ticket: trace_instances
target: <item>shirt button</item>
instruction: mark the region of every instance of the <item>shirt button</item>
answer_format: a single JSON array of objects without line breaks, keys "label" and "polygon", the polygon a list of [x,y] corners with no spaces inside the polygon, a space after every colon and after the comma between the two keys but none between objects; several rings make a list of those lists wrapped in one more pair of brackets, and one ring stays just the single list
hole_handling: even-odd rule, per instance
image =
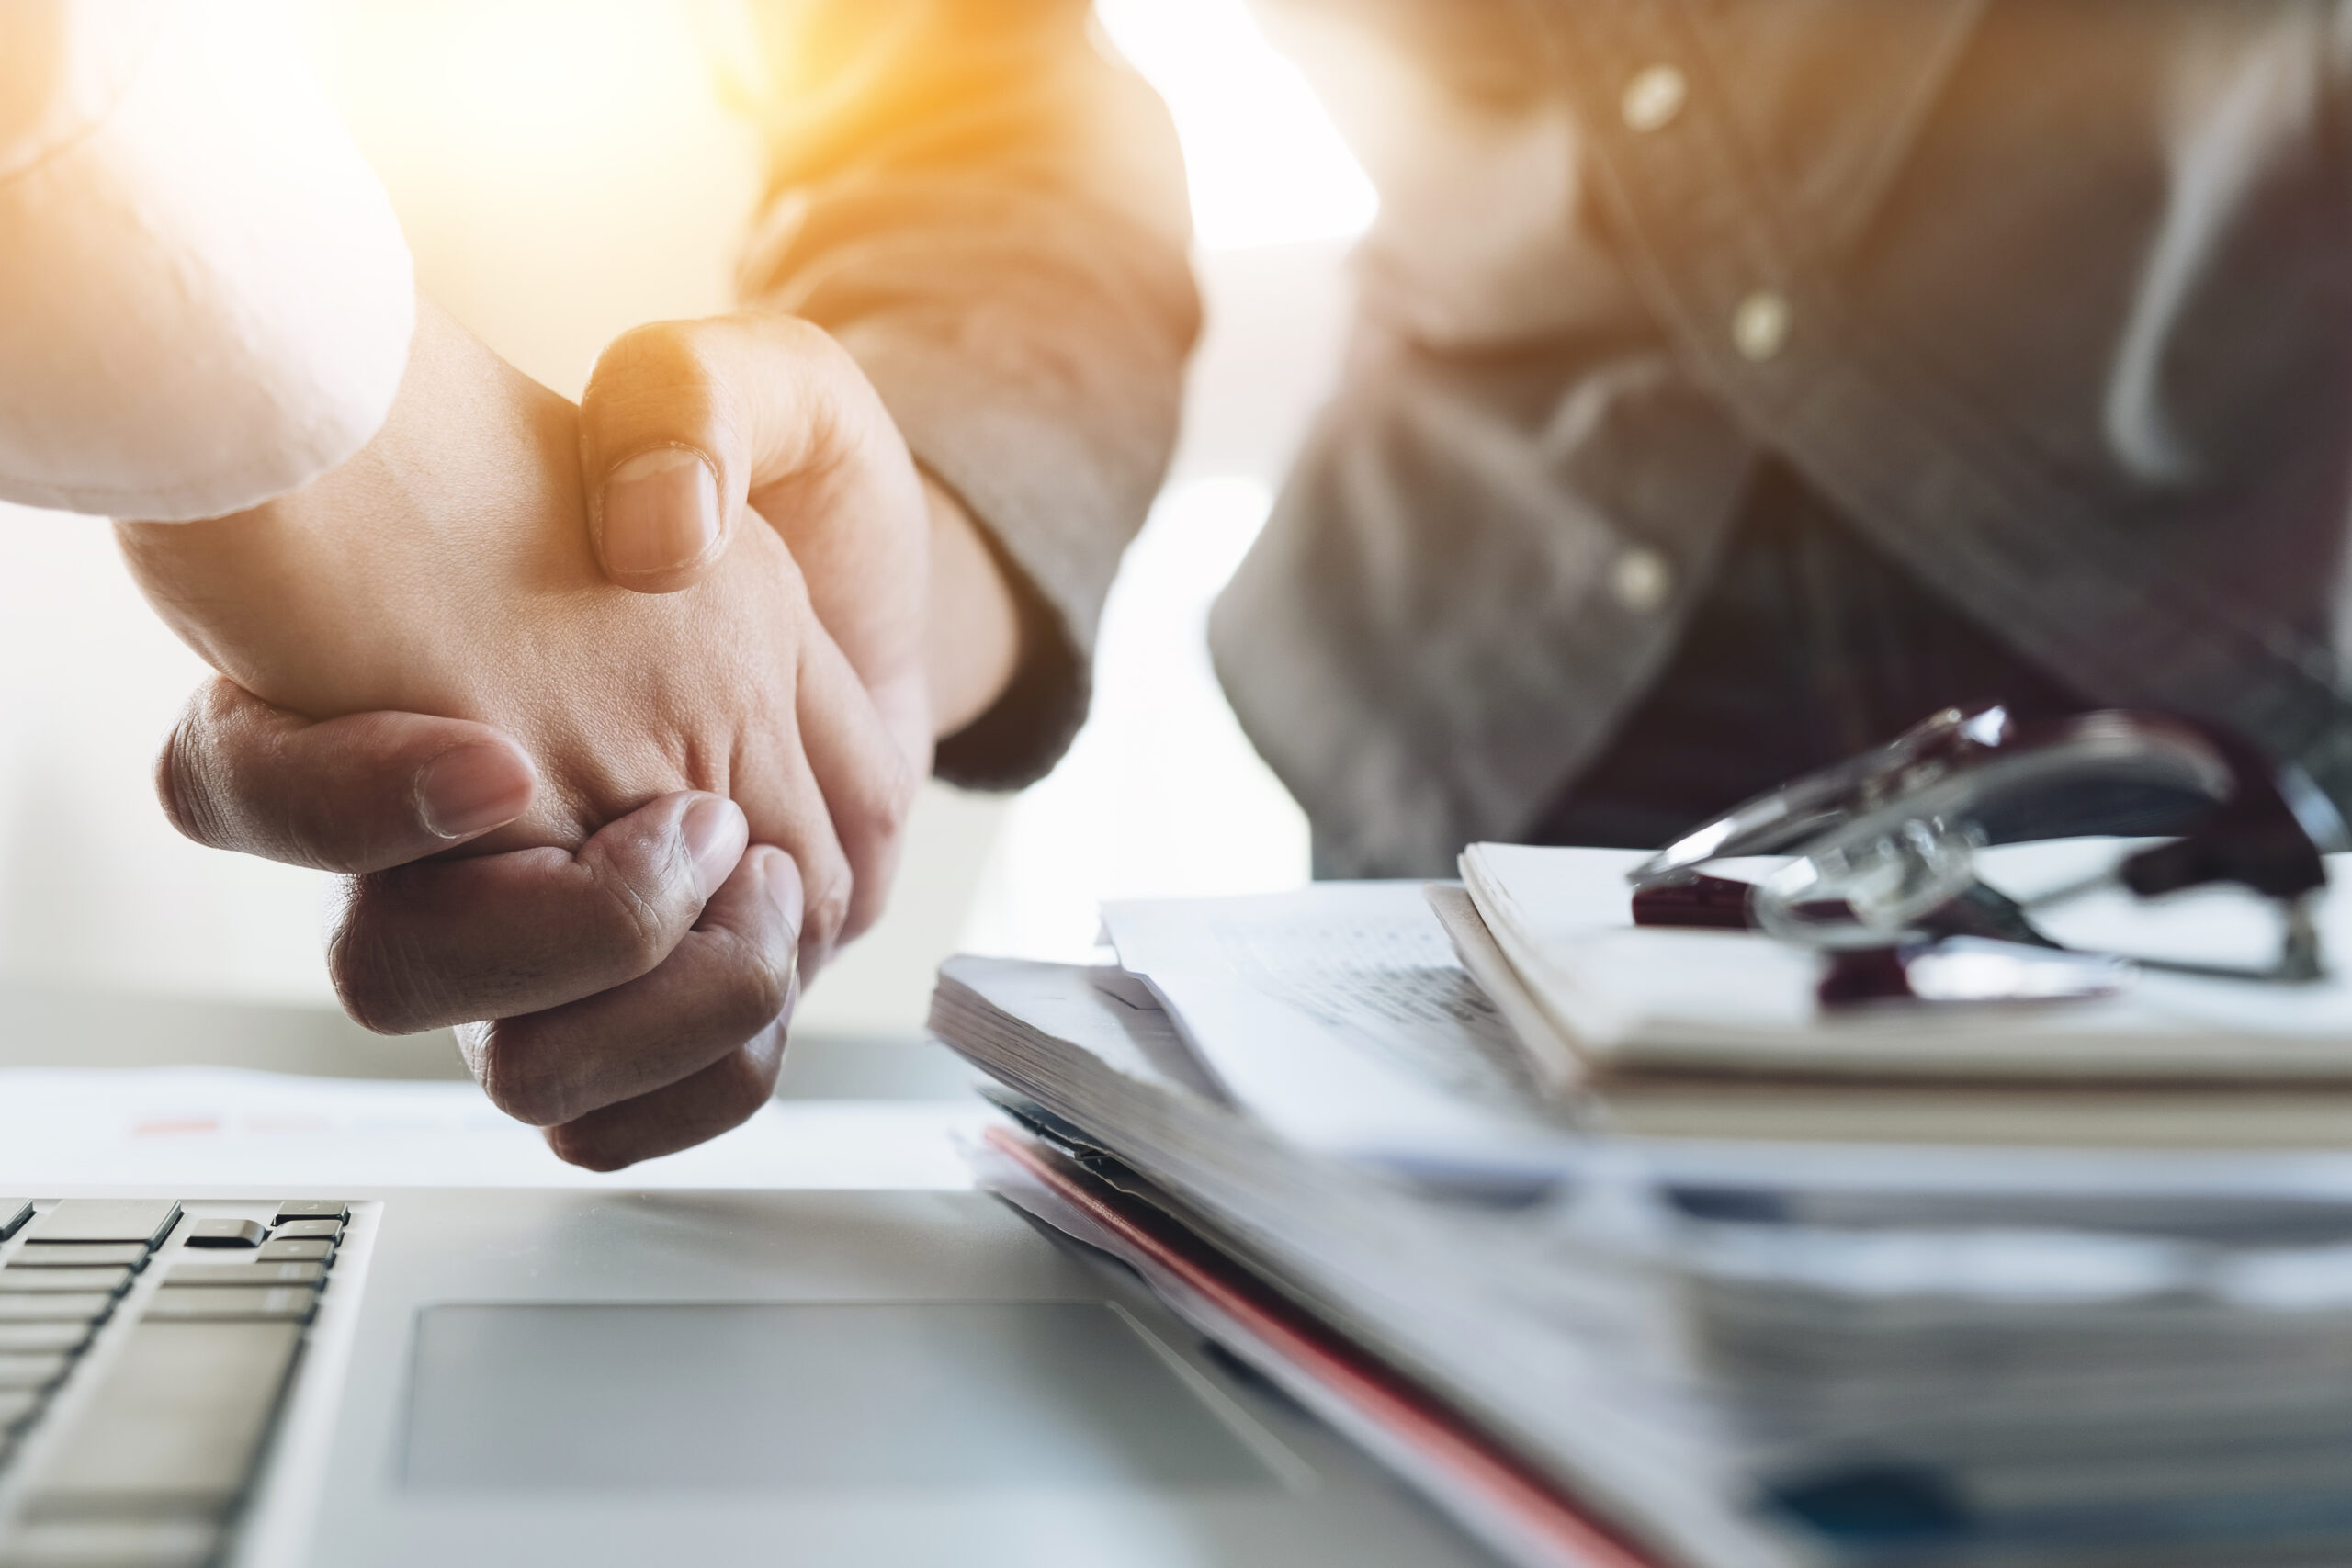
[{"label": "shirt button", "polygon": [[1635,547],[1620,554],[1611,570],[1609,586],[1623,609],[1643,615],[1657,610],[1664,604],[1673,586],[1673,567],[1660,552],[1645,547]]},{"label": "shirt button", "polygon": [[1675,118],[1687,99],[1687,80],[1679,70],[1671,65],[1658,63],[1637,73],[1626,85],[1621,97],[1621,114],[1625,124],[1637,133],[1659,130]]},{"label": "shirt button", "polygon": [[1783,296],[1770,289],[1754,292],[1739,302],[1732,321],[1732,338],[1739,353],[1751,362],[1763,363],[1777,355],[1786,342],[1792,321],[1791,306]]}]

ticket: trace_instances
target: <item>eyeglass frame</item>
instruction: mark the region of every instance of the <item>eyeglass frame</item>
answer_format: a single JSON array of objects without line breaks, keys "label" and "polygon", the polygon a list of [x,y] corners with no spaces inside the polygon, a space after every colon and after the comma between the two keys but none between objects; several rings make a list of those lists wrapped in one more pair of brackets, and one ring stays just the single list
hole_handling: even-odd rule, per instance
[{"label": "eyeglass frame", "polygon": [[1798,916],[1800,878],[1778,888],[1707,875],[1704,865],[1742,855],[1791,854],[1801,866],[1915,823],[1941,822],[1939,809],[1982,800],[2001,784],[2085,761],[2158,760],[2212,804],[2189,830],[2127,856],[2111,871],[2036,897],[2035,908],[2116,882],[2142,898],[2223,882],[2244,886],[2277,904],[2283,919],[2279,957],[2268,970],[2141,959],[2152,966],[2238,978],[2309,981],[2325,972],[2313,906],[2327,879],[2324,854],[2352,849],[2352,834],[2333,804],[2301,768],[2275,763],[2249,742],[2221,726],[2161,712],[2103,710],[2020,728],[2001,704],[1984,703],[1939,710],[1888,743],[1753,797],[1674,841],[1629,872],[1637,924],[1754,928],[1801,945],[1852,952],[1956,934],[2060,947],[2031,924],[2027,908],[1977,881],[1941,900],[1924,930],[1891,931],[1870,926],[1848,907],[1849,927],[1816,924]]}]

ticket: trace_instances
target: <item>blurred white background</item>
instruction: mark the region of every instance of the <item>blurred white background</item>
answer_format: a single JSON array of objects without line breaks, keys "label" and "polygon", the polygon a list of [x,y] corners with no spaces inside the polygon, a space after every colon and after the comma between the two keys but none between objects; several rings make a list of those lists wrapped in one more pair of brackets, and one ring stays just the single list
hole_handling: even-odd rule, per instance
[{"label": "blurred white background", "polygon": [[[1373,216],[1374,196],[1299,76],[1261,41],[1238,0],[1101,0],[1104,31],[1169,98],[1188,155],[1208,324],[1174,476],[1116,584],[1102,637],[1096,716],[1055,775],[1010,801],[932,790],[922,803],[891,915],[806,998],[801,1020],[810,1027],[910,1030],[921,1022],[933,964],[957,946],[1042,956],[1082,955],[1092,944],[1098,898],[1165,892],[1261,890],[1303,881],[1307,864],[1304,821],[1243,740],[1212,680],[1201,635],[1206,604],[1248,546],[1336,361],[1347,303],[1340,257]],[[724,107],[740,17],[693,0],[346,0],[294,14],[335,97],[401,209],[425,289],[512,361],[557,389],[576,396],[602,343],[635,321],[725,310],[737,241],[758,183],[754,141]],[[148,785],[151,753],[203,670],[143,609],[100,523],[0,507],[0,979],[168,995],[304,1001],[330,999],[320,956],[323,877],[190,847],[164,824]]]}]

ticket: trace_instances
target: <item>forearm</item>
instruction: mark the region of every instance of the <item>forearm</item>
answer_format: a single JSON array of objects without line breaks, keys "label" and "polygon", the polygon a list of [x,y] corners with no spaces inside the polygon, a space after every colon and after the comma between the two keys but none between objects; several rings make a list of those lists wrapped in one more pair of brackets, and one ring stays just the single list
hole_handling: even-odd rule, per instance
[{"label": "forearm", "polygon": [[1011,683],[1022,656],[1021,617],[1015,596],[993,549],[959,501],[935,480],[925,475],[924,487],[930,512],[931,564],[927,659],[935,736],[944,738],[962,730],[994,705]]},{"label": "forearm", "polygon": [[[772,197],[741,275],[748,299],[821,325],[860,365],[918,462],[963,502],[980,532],[944,541],[933,611],[940,775],[977,788],[1017,787],[1049,767],[1082,716],[1094,625],[1119,558],[1155,495],[1175,431],[1182,362],[1198,318],[1186,261],[1187,207],[1173,128],[1149,89],[1089,37],[1087,0],[1014,0],[977,7],[949,0],[786,0],[759,12],[775,76],[768,129]],[[1025,643],[977,669],[957,667],[975,647],[1004,654],[1015,625]],[[994,578],[1011,592],[972,600],[957,583]]]},{"label": "forearm", "polygon": [[602,582],[582,526],[571,469],[518,461],[518,454],[565,453],[572,441],[569,405],[506,367],[445,315],[421,302],[409,363],[385,424],[356,457],[311,483],[238,514],[189,524],[119,523],[117,536],[135,579],[164,620],[212,666],[264,699],[314,718],[376,709],[429,711],[454,717],[483,718],[476,699],[499,679],[470,658],[462,628],[446,624],[444,573],[462,571],[477,582],[504,584],[512,600],[592,591]]}]

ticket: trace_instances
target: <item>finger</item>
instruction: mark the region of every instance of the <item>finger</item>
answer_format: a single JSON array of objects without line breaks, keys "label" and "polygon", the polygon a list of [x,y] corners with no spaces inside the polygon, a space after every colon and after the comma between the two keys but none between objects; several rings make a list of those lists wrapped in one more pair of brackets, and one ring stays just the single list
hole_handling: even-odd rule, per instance
[{"label": "finger", "polygon": [[223,678],[198,689],[159,754],[155,783],[165,814],[183,835],[209,846],[301,865],[354,873],[379,871],[449,849],[523,816],[537,786],[528,754],[499,732],[481,724],[409,714],[371,712],[317,723],[266,704]]},{"label": "finger", "polygon": [[603,829],[575,852],[549,847],[406,866],[354,879],[330,931],[330,972],[347,1012],[369,1029],[391,1034],[542,1010],[601,992],[647,975],[670,955],[697,919],[708,897],[731,875],[749,839],[743,814],[731,801],[708,794],[683,793],[661,798]]},{"label": "finger", "polygon": [[[602,355],[582,400],[580,427],[592,531],[608,577],[642,592],[670,592],[694,581],[719,558],[741,509],[750,504],[786,540],[808,580],[813,607],[868,688],[917,703],[927,689],[922,664],[931,513],[900,434],[862,370],[826,333],[799,319],[771,312],[747,312],[695,321],[654,323],[623,334]],[[928,714],[917,727],[928,744]]]},{"label": "finger", "polygon": [[765,847],[751,850],[670,955],[651,972],[611,990],[566,1005],[469,1029],[460,1035],[469,1064],[491,1100],[509,1114],[534,1125],[555,1126],[691,1077],[753,1040],[785,1016],[794,996],[801,912],[801,884],[791,859]]},{"label": "finger", "polygon": [[839,649],[821,634],[803,640],[797,690],[797,710],[808,767],[822,797],[849,872],[849,896],[836,939],[846,942],[868,929],[883,911],[895,874],[905,828],[921,784],[916,773]]},{"label": "finger", "polygon": [[805,977],[811,976],[828,962],[846,926],[854,894],[854,875],[825,796],[799,744],[772,746],[742,761],[733,782],[734,796],[744,803],[761,842],[779,847],[797,865],[802,898],[799,960]]},{"label": "finger", "polygon": [[[571,1119],[548,1130],[548,1142],[560,1158],[590,1168],[609,1170],[698,1144],[747,1120],[772,1096],[784,1052],[791,1009],[797,994],[797,976],[787,976],[780,1008],[768,1019],[722,1046],[714,1058],[674,1081]],[[769,851],[763,871],[788,879],[770,882],[763,894],[784,917],[774,922],[789,928],[794,887],[790,859]],[[787,934],[781,945],[787,954],[794,945]],[[752,1010],[747,1008],[735,1023],[739,1029]]]},{"label": "finger", "polygon": [[701,1144],[750,1120],[772,1096],[786,1048],[786,1025],[781,1020],[726,1056],[686,1079],[633,1100],[596,1111],[545,1132],[550,1147],[564,1161],[594,1170],[609,1171]]}]

